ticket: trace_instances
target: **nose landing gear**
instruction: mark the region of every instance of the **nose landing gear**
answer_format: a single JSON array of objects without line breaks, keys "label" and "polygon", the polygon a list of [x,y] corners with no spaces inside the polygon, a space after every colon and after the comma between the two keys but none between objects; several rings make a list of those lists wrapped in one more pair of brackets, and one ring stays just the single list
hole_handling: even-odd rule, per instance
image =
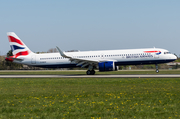
[{"label": "nose landing gear", "polygon": [[156,73],[159,73],[158,66],[156,63]]}]

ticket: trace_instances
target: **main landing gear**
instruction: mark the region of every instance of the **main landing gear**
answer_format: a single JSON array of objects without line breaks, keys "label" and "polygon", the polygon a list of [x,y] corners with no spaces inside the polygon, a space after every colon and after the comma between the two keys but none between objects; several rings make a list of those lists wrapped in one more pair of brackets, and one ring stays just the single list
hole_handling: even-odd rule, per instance
[{"label": "main landing gear", "polygon": [[158,66],[156,63],[156,73],[159,73]]},{"label": "main landing gear", "polygon": [[95,71],[93,70],[87,70],[86,74],[89,75],[94,75],[95,73]]},{"label": "main landing gear", "polygon": [[88,75],[94,75],[95,74],[94,67],[93,65],[89,65],[88,69],[86,73]]}]

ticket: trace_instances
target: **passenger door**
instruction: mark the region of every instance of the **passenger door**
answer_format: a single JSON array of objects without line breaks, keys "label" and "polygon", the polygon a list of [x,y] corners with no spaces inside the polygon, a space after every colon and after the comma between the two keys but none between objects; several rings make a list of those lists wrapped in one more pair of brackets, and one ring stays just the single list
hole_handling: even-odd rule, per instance
[{"label": "passenger door", "polygon": [[36,55],[32,55],[31,60],[31,64],[36,64]]}]

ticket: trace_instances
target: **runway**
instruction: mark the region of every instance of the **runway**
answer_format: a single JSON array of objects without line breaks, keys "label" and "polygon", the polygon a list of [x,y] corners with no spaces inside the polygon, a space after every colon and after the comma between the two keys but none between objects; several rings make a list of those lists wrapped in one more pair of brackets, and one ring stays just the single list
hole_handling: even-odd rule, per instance
[{"label": "runway", "polygon": [[177,74],[170,75],[172,74],[168,74],[166,75],[0,75],[0,78],[180,78],[180,74],[175,75]]}]

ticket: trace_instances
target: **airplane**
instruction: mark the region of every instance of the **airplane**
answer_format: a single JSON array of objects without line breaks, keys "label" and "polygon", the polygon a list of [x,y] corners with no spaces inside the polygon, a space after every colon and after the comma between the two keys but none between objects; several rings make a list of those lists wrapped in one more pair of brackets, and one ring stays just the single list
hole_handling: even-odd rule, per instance
[{"label": "airplane", "polygon": [[99,71],[117,71],[119,67],[117,66],[128,65],[136,65],[151,64],[155,64],[156,66],[156,70],[157,74],[159,72],[158,68],[158,64],[171,62],[176,60],[178,58],[173,54],[172,54],[167,50],[159,48],[134,49],[114,50],[110,50],[90,51],[68,52],[63,52],[58,46],[57,48],[59,53],[49,53],[37,54],[31,51],[23,42],[14,32],[8,32],[7,34],[12,52],[13,56],[6,57],[6,61],[10,61],[16,63],[23,64],[36,67],[49,68],[69,68],[76,67],[89,68],[86,72],[87,75],[92,75],[96,74],[94,69],[98,67]]}]

